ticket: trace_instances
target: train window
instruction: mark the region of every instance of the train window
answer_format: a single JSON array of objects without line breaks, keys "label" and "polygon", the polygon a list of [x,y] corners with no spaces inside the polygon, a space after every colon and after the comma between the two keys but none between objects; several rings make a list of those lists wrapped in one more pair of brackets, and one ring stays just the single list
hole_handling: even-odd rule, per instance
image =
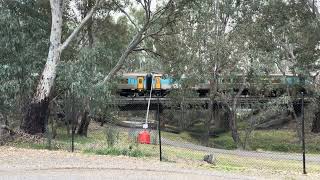
[{"label": "train window", "polygon": [[142,82],[142,79],[139,79],[139,84],[143,83]]}]

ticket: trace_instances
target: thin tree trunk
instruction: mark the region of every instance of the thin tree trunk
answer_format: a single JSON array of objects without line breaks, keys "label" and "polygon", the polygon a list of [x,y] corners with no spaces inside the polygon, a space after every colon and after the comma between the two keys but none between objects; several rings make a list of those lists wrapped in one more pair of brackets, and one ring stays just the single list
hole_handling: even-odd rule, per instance
[{"label": "thin tree trunk", "polygon": [[312,125],[312,130],[310,130],[314,133],[320,133],[320,112],[316,112],[318,113],[315,113],[315,115]]},{"label": "thin tree trunk", "polygon": [[[85,100],[84,101],[83,111],[80,117],[79,128],[78,126],[77,134],[83,136],[87,137],[88,128],[91,121],[91,118],[88,117],[89,113],[89,99],[88,97],[84,97]],[[89,48],[92,48],[93,46],[93,30],[92,32],[93,20],[91,16],[88,21],[86,33],[87,33],[89,44],[88,43]],[[83,18],[85,18],[89,12],[93,5],[92,0],[86,0],[84,6],[85,6],[83,14]]]},{"label": "thin tree trunk", "polygon": [[237,97],[235,97],[233,101],[232,112],[230,117],[231,117],[229,121],[229,129],[230,127],[232,137],[234,141],[237,146],[237,148],[242,148],[240,136],[238,132],[237,124],[236,119],[237,119],[236,116],[236,111]]},{"label": "thin tree trunk", "polygon": [[77,133],[79,135],[87,137],[88,128],[91,120],[88,116],[89,114],[89,112],[85,110],[81,116],[81,118]]},{"label": "thin tree trunk", "polygon": [[239,97],[244,89],[245,83],[245,78],[244,76],[244,81],[240,88],[238,93],[237,93],[233,99],[232,106],[232,110],[231,117],[229,121],[229,125],[232,135],[232,137],[234,141],[237,146],[237,148],[243,148],[243,144],[242,144],[238,130],[237,124],[236,120],[237,120],[236,114],[237,102]]}]

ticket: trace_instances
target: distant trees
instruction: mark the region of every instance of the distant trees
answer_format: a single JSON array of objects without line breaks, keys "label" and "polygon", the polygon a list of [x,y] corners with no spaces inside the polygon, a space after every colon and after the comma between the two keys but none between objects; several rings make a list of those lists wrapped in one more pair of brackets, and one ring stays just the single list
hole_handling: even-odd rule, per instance
[{"label": "distant trees", "polygon": [[[160,70],[171,75],[185,87],[198,83],[210,83],[210,97],[212,101],[221,101],[231,114],[229,121],[232,137],[238,147],[244,146],[238,130],[236,107],[242,90],[253,85],[263,89],[266,85],[257,83],[257,76],[267,77],[270,73],[280,70],[286,77],[288,70],[297,76],[306,77],[315,72],[319,74],[320,26],[318,9],[313,7],[312,1],[290,1],[286,2],[242,1],[236,0],[224,1],[220,0],[190,1],[181,0],[177,1],[169,0],[162,1],[148,0],[127,1],[113,0],[87,0],[75,1],[53,0],[48,1],[32,0],[0,0],[0,36],[0,59],[0,84],[0,118],[25,113],[21,127],[28,133],[34,134],[44,132],[46,120],[49,112],[49,103],[59,104],[65,94],[72,93],[79,106],[78,118],[78,133],[85,136],[90,120],[89,116],[104,112],[107,108],[104,102],[111,100],[113,84],[116,74],[121,70]],[[174,94],[183,107],[184,96],[195,96],[192,92],[185,90]],[[142,56],[151,67],[140,68],[137,62]],[[209,134],[215,117],[209,117],[205,123]],[[237,77],[236,81],[226,85],[220,79]],[[30,105],[27,109],[23,106],[29,99]],[[24,108],[18,108],[19,113],[10,113],[19,107]],[[318,87],[315,77],[312,81]],[[288,90],[285,95],[292,97]],[[313,127],[318,127],[317,120]],[[243,78],[239,78],[239,74],[243,74]],[[185,119],[183,114],[179,120]]]},{"label": "distant trees", "polygon": [[[313,18],[312,12],[305,2],[296,2],[292,1],[288,2],[240,1],[207,1],[195,1],[189,4],[190,11],[185,9],[183,18],[172,28],[166,31],[177,33],[164,41],[157,41],[157,48],[164,59],[163,62],[168,73],[176,74],[178,79],[183,73],[189,78],[194,79],[192,83],[198,83],[210,80],[211,90],[211,99],[225,100],[232,99],[232,102],[228,105],[232,113],[229,123],[233,139],[239,148],[246,144],[242,142],[238,132],[236,109],[237,100],[242,90],[253,82],[255,86],[259,85],[255,76],[264,76],[268,77],[269,73],[276,72],[281,65],[281,71],[286,72],[290,71],[297,75],[307,76],[318,68],[315,64],[319,59],[319,22]],[[235,75],[239,76],[239,74],[243,74],[243,78],[238,78],[236,84],[230,84],[230,92],[219,92],[220,85],[217,79],[229,78]],[[233,92],[233,89],[238,89],[238,92]]]}]

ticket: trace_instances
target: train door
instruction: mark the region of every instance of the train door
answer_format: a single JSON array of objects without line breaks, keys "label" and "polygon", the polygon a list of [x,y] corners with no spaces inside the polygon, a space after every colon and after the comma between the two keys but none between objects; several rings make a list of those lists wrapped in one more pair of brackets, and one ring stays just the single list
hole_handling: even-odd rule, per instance
[{"label": "train door", "polygon": [[155,79],[155,88],[156,90],[160,90],[161,88],[161,77],[160,76],[156,76]]},{"label": "train door", "polygon": [[143,90],[144,86],[144,82],[143,84],[144,80],[144,77],[143,76],[139,76],[137,79],[138,81],[137,85],[137,89],[140,91]]}]

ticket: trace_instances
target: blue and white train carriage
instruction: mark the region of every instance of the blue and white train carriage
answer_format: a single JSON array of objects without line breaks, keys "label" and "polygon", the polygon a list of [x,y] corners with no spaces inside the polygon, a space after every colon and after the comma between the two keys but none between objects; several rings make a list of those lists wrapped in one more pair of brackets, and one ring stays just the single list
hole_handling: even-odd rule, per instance
[{"label": "blue and white train carriage", "polygon": [[[121,78],[121,81],[118,85],[118,93],[122,96],[130,97],[143,96],[148,96],[152,86],[152,94],[159,96],[164,96],[168,94],[172,90],[180,87],[179,82],[173,81],[172,77],[159,73],[149,74],[151,73],[124,73]],[[264,88],[259,87],[259,85],[255,83],[251,83],[249,87],[245,87],[241,95],[261,95],[274,97],[281,96],[286,90],[287,85],[290,90],[291,94],[296,94],[302,91],[308,94],[313,93],[310,91],[306,92],[310,83],[304,78],[290,74],[284,77],[282,74],[270,74],[265,77],[261,76],[259,82],[264,85]],[[243,75],[239,74],[234,76],[227,76],[219,78],[219,85],[218,91],[222,92],[229,91],[231,86],[232,90],[237,92],[240,84],[242,83],[239,79],[243,79]],[[200,97],[206,97],[210,90],[210,82],[203,83],[193,84],[190,88],[198,93]]]},{"label": "blue and white train carriage", "polygon": [[155,95],[160,96],[164,96],[169,92],[172,87],[173,82],[172,78],[171,78],[160,73],[151,74],[149,73],[124,73],[121,78],[121,80],[119,84],[118,85],[118,89],[120,96],[124,96],[128,97],[129,96],[134,97],[139,96],[143,96],[148,95],[146,94],[150,92],[152,85],[152,94]]}]

